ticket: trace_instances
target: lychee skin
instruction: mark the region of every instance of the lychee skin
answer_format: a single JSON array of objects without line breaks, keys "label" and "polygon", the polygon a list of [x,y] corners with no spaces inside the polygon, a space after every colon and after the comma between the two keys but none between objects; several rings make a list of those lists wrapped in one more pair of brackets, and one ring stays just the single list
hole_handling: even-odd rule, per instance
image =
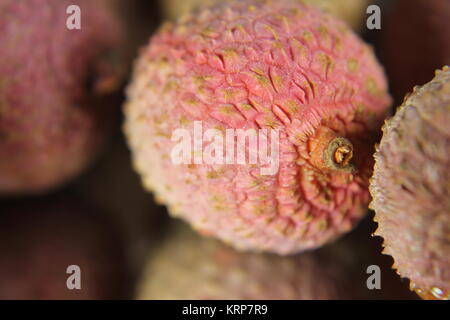
[{"label": "lychee skin", "polygon": [[[24,1],[0,0],[0,194],[42,193],[61,185],[83,170],[93,159],[102,145],[118,110],[111,102],[113,98],[112,92],[120,85],[120,63],[116,63],[115,56],[121,40],[121,30],[103,1],[34,0]],[[75,3],[81,10],[81,30],[68,30],[66,23],[71,14],[66,13],[67,8]]]},{"label": "lychee skin", "polygon": [[384,238],[384,253],[391,255],[395,261],[394,267],[400,275],[411,280],[411,288],[423,297],[439,299],[450,298],[450,245],[448,240],[450,233],[450,174],[448,169],[450,164],[450,132],[448,124],[450,120],[450,69],[446,66],[443,71],[438,71],[434,79],[422,87],[416,87],[413,93],[407,97],[395,116],[384,125],[384,134],[376,156],[376,164],[370,188],[373,199],[371,206],[376,212],[375,218],[379,226],[376,233]]},{"label": "lychee skin", "polygon": [[[385,77],[369,47],[361,41],[343,24],[334,18],[315,9],[288,1],[265,2],[233,1],[190,17],[174,25],[168,24],[156,34],[137,62],[125,109],[126,118],[125,129],[133,154],[135,167],[142,177],[145,187],[155,193],[156,198],[167,205],[172,215],[183,218],[203,233],[213,235],[241,250],[271,251],[283,255],[318,247],[352,228],[365,213],[369,201],[368,180],[372,173],[373,147],[390,102]],[[214,129],[278,129],[280,133],[279,149],[280,165],[276,175],[261,175],[261,165],[173,165],[170,155],[176,142],[171,141],[171,134],[178,128],[192,129],[194,121],[202,121],[203,130]],[[333,169],[324,164],[325,150],[332,137],[343,137],[353,145],[352,167],[356,171]]]},{"label": "lychee skin", "polygon": [[289,257],[281,257],[268,254],[240,253],[216,240],[202,238],[194,233],[187,226],[176,223],[170,227],[162,244],[150,254],[138,287],[137,300],[215,300],[219,299],[250,300],[282,299],[287,300],[317,300],[358,299],[365,298],[369,290],[362,287],[365,282],[356,282],[352,262],[354,254],[348,246],[325,248],[315,252]]}]

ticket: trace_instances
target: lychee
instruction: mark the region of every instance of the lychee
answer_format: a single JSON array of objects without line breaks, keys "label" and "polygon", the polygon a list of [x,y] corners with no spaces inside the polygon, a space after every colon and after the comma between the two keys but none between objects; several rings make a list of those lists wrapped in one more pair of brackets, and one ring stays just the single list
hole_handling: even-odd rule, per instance
[{"label": "lychee", "polygon": [[376,234],[384,238],[384,252],[393,256],[395,262],[394,267],[400,275],[411,280],[411,287],[424,298],[448,299],[450,295],[450,175],[449,170],[450,160],[450,130],[448,124],[450,120],[450,69],[446,67],[441,71],[437,71],[435,78],[423,87],[416,87],[411,95],[407,96],[403,104],[392,119],[387,122],[383,129],[384,133],[376,157],[376,164],[370,188],[373,199],[371,206],[376,211],[375,219],[379,225]]},{"label": "lychee", "polygon": [[[172,24],[165,25],[153,38],[138,60],[128,94],[125,129],[134,158],[134,165],[142,177],[145,187],[153,191],[157,199],[168,206],[171,214],[187,220],[200,232],[216,236],[242,250],[256,250],[287,254],[318,247],[352,228],[366,212],[369,199],[368,180],[372,173],[374,144],[390,103],[385,76],[370,48],[341,22],[315,8],[284,1],[231,1]],[[190,158],[178,165],[173,156],[179,144],[175,134],[181,131],[194,139],[192,150],[186,152]],[[217,140],[226,140],[226,150],[215,144],[214,152],[207,153],[212,148],[207,137],[198,141],[195,127],[216,135]],[[265,161],[250,162],[251,154],[264,154],[264,150],[271,154],[276,170],[270,171]],[[240,130],[250,134],[241,144],[245,152],[244,159],[237,152],[238,138],[234,133]],[[259,147],[250,146],[251,137],[258,136]],[[220,160],[220,154],[227,154],[226,163]]]},{"label": "lychee", "polygon": [[120,235],[111,221],[104,215],[78,199],[65,196],[63,197],[49,198],[27,201],[0,203],[0,299],[44,299],[116,299],[125,298],[130,292],[128,266],[124,254],[124,246]]},{"label": "lychee", "polygon": [[119,51],[121,40],[121,29],[104,1],[32,0],[24,1],[0,0],[0,188],[0,194],[38,193],[45,192],[66,182],[83,170],[93,159],[103,144],[116,114],[119,110],[115,107],[113,94],[120,84],[121,65]]},{"label": "lychee", "polygon": [[397,103],[401,103],[404,96],[413,89],[414,85],[423,85],[431,79],[435,70],[445,65],[450,65],[450,1],[442,0],[399,0],[394,6],[392,12],[387,16],[387,20],[382,29],[382,34],[380,54],[389,77],[394,97]]},{"label": "lychee", "polygon": [[184,225],[175,224],[170,226],[163,243],[149,255],[147,264],[138,288],[137,298],[143,300],[165,299],[200,300],[209,299],[258,300],[273,299],[302,300],[309,299],[320,300],[364,298],[369,290],[364,288],[366,282],[358,282],[355,276],[351,248],[347,247],[333,248],[325,248],[313,253],[306,253],[297,256],[283,257],[268,254],[246,253],[239,253],[215,240],[201,238]]}]

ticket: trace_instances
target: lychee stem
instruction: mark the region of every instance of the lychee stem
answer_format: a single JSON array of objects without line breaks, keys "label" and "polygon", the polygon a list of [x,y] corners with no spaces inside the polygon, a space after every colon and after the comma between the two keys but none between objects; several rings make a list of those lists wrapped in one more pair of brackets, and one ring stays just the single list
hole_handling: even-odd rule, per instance
[{"label": "lychee stem", "polygon": [[329,169],[345,171],[350,172],[354,172],[354,166],[350,163],[353,157],[353,144],[347,139],[342,137],[338,137],[330,141],[324,154],[324,161]]},{"label": "lychee stem", "polygon": [[310,160],[313,165],[320,169],[329,170],[337,170],[351,173],[355,171],[355,167],[351,163],[354,153],[354,148],[352,143],[346,138],[339,136],[339,134],[333,130],[325,126],[321,126],[317,130],[315,135],[310,140],[310,148],[311,156]]}]

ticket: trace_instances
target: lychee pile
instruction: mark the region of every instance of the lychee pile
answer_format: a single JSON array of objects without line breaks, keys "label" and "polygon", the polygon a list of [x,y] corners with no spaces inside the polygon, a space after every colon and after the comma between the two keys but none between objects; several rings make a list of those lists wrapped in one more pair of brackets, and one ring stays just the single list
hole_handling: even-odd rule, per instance
[{"label": "lychee pile", "polygon": [[[450,299],[450,54],[450,1],[446,0],[93,0],[0,0],[0,299],[219,299],[273,300],[374,299]],[[167,318],[179,309],[166,308]],[[369,27],[379,20],[381,30]],[[278,310],[271,308],[270,315],[276,319]]]}]

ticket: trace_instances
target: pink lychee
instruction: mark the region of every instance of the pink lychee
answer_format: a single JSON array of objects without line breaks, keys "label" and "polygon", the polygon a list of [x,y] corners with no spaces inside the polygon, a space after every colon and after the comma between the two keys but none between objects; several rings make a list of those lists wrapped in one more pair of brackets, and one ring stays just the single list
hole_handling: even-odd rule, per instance
[{"label": "pink lychee", "polygon": [[[155,193],[156,198],[167,205],[171,214],[189,222],[202,233],[213,235],[242,250],[258,250],[287,254],[318,247],[352,228],[366,212],[369,200],[368,183],[373,164],[373,146],[390,103],[385,76],[370,47],[362,42],[348,27],[332,16],[311,7],[286,1],[247,1],[228,2],[162,27],[143,51],[136,65],[125,108],[126,120],[125,129],[133,154],[135,167],[142,177],[144,185]],[[178,128],[186,129],[192,134],[197,121],[201,122],[203,130],[216,129],[225,137],[226,129],[265,130],[279,132],[279,168],[274,175],[261,175],[262,164],[238,164],[236,154],[231,164],[174,164],[171,157],[177,144],[172,135]],[[203,141],[202,152],[209,145],[209,141]],[[246,155],[251,151],[247,144]],[[195,151],[192,158],[200,156]]]},{"label": "pink lychee", "polygon": [[[83,170],[93,159],[103,144],[118,109],[114,107],[114,94],[120,86],[121,65],[119,51],[121,40],[121,28],[105,1],[70,0],[30,0],[24,1],[0,0],[0,194],[35,193],[45,192],[66,182]],[[80,29],[70,29],[79,12]],[[70,5],[78,5],[80,12],[76,9]]]}]

